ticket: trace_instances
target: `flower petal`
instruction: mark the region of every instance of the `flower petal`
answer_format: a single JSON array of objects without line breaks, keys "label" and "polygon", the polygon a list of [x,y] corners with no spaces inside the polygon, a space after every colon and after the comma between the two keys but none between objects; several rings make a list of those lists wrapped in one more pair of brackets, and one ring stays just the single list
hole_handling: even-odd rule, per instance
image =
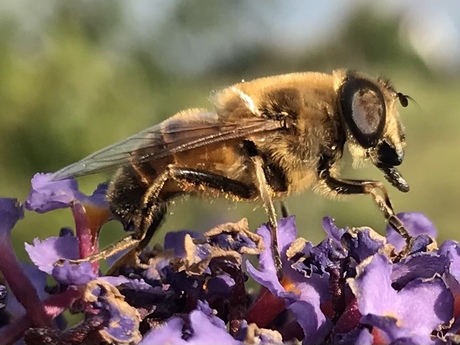
[{"label": "flower petal", "polygon": [[63,237],[50,237],[44,240],[34,239],[33,244],[25,244],[25,248],[32,262],[41,270],[49,274],[53,273],[54,265],[58,260],[63,259],[75,260],[79,258],[78,239],[73,236],[65,236]]},{"label": "flower petal", "polygon": [[27,209],[33,211],[40,213],[44,213],[56,209],[69,207],[73,200],[77,200],[84,195],[78,191],[78,182],[74,179],[69,179],[57,181],[53,181],[52,178],[53,174],[35,174],[31,181],[32,187],[25,205]]},{"label": "flower petal", "polygon": [[58,265],[53,268],[52,272],[52,276],[60,283],[66,285],[82,285],[86,284],[90,281],[96,279],[96,275],[94,273],[92,269],[91,263],[87,262],[82,262],[78,264],[71,264],[66,260],[62,265]]},{"label": "flower petal", "polygon": [[0,236],[3,236],[11,231],[17,222],[24,217],[24,207],[19,203],[17,199],[7,198],[0,198]]}]

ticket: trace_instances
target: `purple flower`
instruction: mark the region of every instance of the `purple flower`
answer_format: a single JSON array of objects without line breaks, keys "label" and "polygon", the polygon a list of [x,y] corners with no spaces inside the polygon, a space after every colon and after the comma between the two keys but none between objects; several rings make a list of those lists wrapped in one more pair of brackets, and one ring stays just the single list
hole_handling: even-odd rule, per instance
[{"label": "purple flower", "polygon": [[145,270],[138,273],[141,278],[155,285],[167,284],[177,291],[185,291],[198,298],[208,298],[228,295],[232,290],[235,284],[235,279],[226,271],[236,268],[240,270],[242,254],[258,254],[262,249],[262,237],[248,231],[248,225],[246,219],[236,223],[226,223],[212,229],[204,234],[200,234],[187,231],[169,232],[165,238],[165,249],[149,259],[149,265]]},{"label": "purple flower", "polygon": [[392,285],[395,287],[401,288],[411,281],[418,278],[429,279],[436,275],[443,276],[446,272],[449,265],[449,259],[446,255],[442,255],[439,251],[435,251],[431,252],[421,252],[415,253],[405,258],[399,262],[393,263],[391,274]]},{"label": "purple flower", "polygon": [[[98,239],[99,231],[103,224],[112,218],[111,217],[106,198],[107,184],[100,184],[91,196],[87,196],[79,191],[77,182],[73,179],[69,179],[56,181],[52,180],[53,174],[36,174],[32,180],[32,187],[25,205],[28,210],[34,211],[40,213],[51,211],[56,209],[70,207],[74,216],[76,228],[76,234],[79,241],[79,258],[83,258],[98,252]],[[96,273],[98,269],[98,263],[93,263],[93,269]],[[62,258],[67,258],[67,255]]]},{"label": "purple flower", "polygon": [[330,326],[329,322],[325,316],[321,309],[321,302],[328,298],[327,279],[327,274],[315,276],[309,278],[297,271],[291,268],[286,253],[296,238],[296,229],[294,217],[289,217],[278,222],[277,232],[279,248],[283,265],[283,272],[284,278],[282,282],[279,282],[271,250],[271,242],[270,231],[266,225],[263,226],[256,232],[263,237],[265,245],[265,249],[259,258],[259,271],[249,262],[247,262],[247,269],[249,273],[254,280],[268,289],[275,296],[284,300],[286,306],[295,316],[297,322],[302,327],[306,343],[315,343],[324,336]]},{"label": "purple flower", "polygon": [[173,318],[167,321],[165,325],[147,333],[139,344],[141,345],[154,344],[194,344],[198,345],[205,344],[212,344],[231,345],[242,344],[231,336],[223,325],[216,325],[207,314],[201,311],[195,310],[189,314],[186,320],[178,317]]},{"label": "purple flower", "polygon": [[105,184],[101,184],[91,196],[87,196],[78,190],[78,182],[74,179],[68,179],[56,181],[52,180],[53,174],[37,174],[31,179],[32,188],[25,204],[26,209],[40,213],[48,212],[56,209],[69,207],[76,202],[84,204],[88,203],[107,208],[107,203],[105,196],[106,190],[107,188]]},{"label": "purple flower", "polygon": [[53,268],[51,275],[60,283],[66,285],[83,285],[87,283],[92,280],[96,279],[96,276],[92,270],[90,262],[83,262],[76,265],[75,264],[71,264],[66,260],[62,265],[58,265]]},{"label": "purple flower", "polygon": [[392,287],[391,274],[391,264],[384,255],[378,254],[366,260],[357,267],[357,274],[355,278],[349,278],[348,283],[358,302],[359,310],[363,316],[361,322],[375,327],[380,330],[380,336],[390,343],[401,338],[413,339],[417,343],[427,344],[432,343],[431,334],[437,328],[448,323],[453,316],[453,296],[446,285],[439,276],[435,276],[431,279],[415,279],[398,291]]},{"label": "purple flower", "polygon": [[352,258],[358,263],[362,262],[366,258],[375,254],[383,248],[386,243],[386,239],[378,234],[370,228],[366,227],[362,227],[350,229],[342,235],[342,242],[348,251],[348,255]]},{"label": "purple flower", "polygon": [[333,218],[329,217],[324,217],[322,223],[323,228],[326,233],[328,237],[332,239],[339,245],[341,244],[341,239],[344,233],[345,233],[350,229],[346,228],[339,228],[335,225],[335,221]]},{"label": "purple flower", "polygon": [[446,275],[449,282],[449,285],[457,296],[460,292],[460,247],[459,243],[455,241],[450,240],[443,243],[440,247],[438,252],[447,260],[446,270],[447,269]]},{"label": "purple flower", "polygon": [[54,268],[54,264],[61,259],[67,259],[74,260],[79,258],[79,248],[78,239],[73,236],[66,236],[62,237],[51,237],[44,240],[34,239],[33,244],[25,244],[25,248],[32,262],[41,270],[49,274],[51,274]]},{"label": "purple flower", "polygon": [[241,263],[241,254],[258,254],[262,249],[262,241],[261,237],[249,231],[247,220],[244,219],[237,223],[228,223],[220,225],[210,230],[204,234],[204,240],[202,235],[184,232],[171,233],[167,236],[165,244],[165,249],[174,249],[174,256],[181,259],[177,264],[181,266],[178,270],[184,270],[190,275],[202,275],[209,266],[211,261],[221,260],[234,262],[239,266]]},{"label": "purple flower", "polygon": [[[454,308],[460,298],[460,247],[456,241],[447,241],[438,248],[435,241],[436,231],[432,223],[419,213],[404,213],[399,216],[413,237],[409,250],[403,250],[407,243],[390,229],[386,238],[370,228],[338,228],[330,217],[323,218],[325,237],[318,245],[298,236],[294,216],[280,220],[277,229],[278,242],[282,264],[282,280],[278,279],[271,246],[271,231],[265,224],[256,233],[249,232],[247,221],[223,224],[202,234],[191,231],[170,232],[166,235],[163,248],[158,245],[146,249],[137,257],[121,258],[109,272],[119,272],[119,276],[104,275],[95,263],[82,262],[75,264],[69,261],[90,255],[98,250],[98,231],[109,217],[105,186],[99,186],[92,196],[87,196],[80,192],[75,180],[51,181],[51,175],[36,175],[32,181],[32,190],[26,203],[26,208],[42,213],[65,207],[70,207],[75,220],[76,236],[67,228],[61,229],[60,236],[35,241],[25,246],[34,266],[20,265],[11,246],[11,229],[23,215],[23,208],[15,199],[0,199],[0,244],[5,259],[0,260],[0,268],[10,289],[6,300],[0,283],[0,339],[10,344],[22,337],[26,344],[73,343],[142,344],[195,344],[210,343],[227,344],[260,343],[272,344],[300,340],[305,344],[430,344],[441,344],[455,341],[460,330],[460,311]],[[66,310],[82,314],[81,321],[70,327],[60,323],[61,328],[53,328],[50,321]],[[258,255],[258,265],[248,262],[242,263],[242,255]],[[45,287],[47,276],[53,277],[57,284]],[[255,281],[248,285],[248,274]]]},{"label": "purple flower", "polygon": [[[336,335],[333,343],[339,345],[357,344],[362,345],[370,345],[374,344],[374,338],[370,331],[366,328],[360,329],[362,328],[356,328],[351,331],[347,333],[341,334]],[[403,344],[409,344],[408,342]]]}]

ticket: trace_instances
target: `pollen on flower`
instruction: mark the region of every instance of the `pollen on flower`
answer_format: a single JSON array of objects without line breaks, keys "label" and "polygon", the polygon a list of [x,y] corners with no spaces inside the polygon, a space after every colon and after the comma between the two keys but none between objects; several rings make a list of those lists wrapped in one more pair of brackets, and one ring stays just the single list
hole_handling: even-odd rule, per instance
[{"label": "pollen on flower", "polygon": [[296,283],[292,281],[288,278],[287,277],[283,277],[281,284],[286,291],[298,294],[300,293],[300,291]]}]

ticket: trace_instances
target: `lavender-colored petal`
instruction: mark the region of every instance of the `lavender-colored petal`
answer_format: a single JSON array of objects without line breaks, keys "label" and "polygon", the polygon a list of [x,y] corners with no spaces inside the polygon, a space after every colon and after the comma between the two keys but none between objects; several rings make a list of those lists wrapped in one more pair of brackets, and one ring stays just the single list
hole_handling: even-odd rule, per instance
[{"label": "lavender-colored petal", "polygon": [[[297,229],[294,215],[286,218],[280,219],[277,226],[277,236],[279,249],[281,253],[281,256],[285,256],[284,254],[290,245],[297,237]],[[265,227],[268,231],[270,229],[264,224],[261,228]]]},{"label": "lavender-colored petal", "polygon": [[449,286],[455,295],[460,295],[460,244],[456,241],[450,240],[443,243],[440,247],[438,251],[444,257],[449,261],[446,277]]},{"label": "lavender-colored petal", "polygon": [[184,325],[184,321],[178,317],[176,317],[169,320],[162,326],[152,330],[145,334],[143,338],[138,345],[167,344],[174,344],[181,345],[189,343],[182,338],[182,330]]},{"label": "lavender-colored petal", "polygon": [[[437,238],[437,230],[433,224],[424,214],[415,212],[409,212],[407,213],[400,213],[397,215],[404,225],[408,231],[410,235],[414,237],[424,234],[428,235],[433,238]],[[398,251],[402,250],[405,245],[406,245],[405,241],[391,226],[387,226],[386,230],[387,238],[388,243],[392,244],[396,249]]]},{"label": "lavender-colored petal", "polygon": [[397,292],[391,286],[391,267],[387,258],[383,255],[378,254],[367,259],[357,267],[357,277],[346,280],[358,301],[359,310],[363,316],[370,313],[379,315],[383,315],[387,312],[394,309],[394,307],[397,303]]},{"label": "lavender-colored petal", "polygon": [[141,279],[128,279],[128,281],[122,284],[125,289],[129,289],[138,292],[149,292],[154,293],[158,287],[154,287],[143,280]]},{"label": "lavender-colored petal", "polygon": [[185,270],[192,274],[197,275],[201,275],[208,267],[209,263],[214,256],[213,249],[211,245],[207,243],[201,244],[195,244],[191,236],[186,235],[184,239],[184,248],[186,255],[183,261]]},{"label": "lavender-colored petal", "polygon": [[266,226],[262,226],[257,232],[263,239],[265,247],[264,251],[259,255],[259,270],[255,269],[251,263],[247,262],[247,268],[248,272],[254,280],[268,289],[274,295],[285,300],[287,308],[291,310],[304,331],[305,337],[304,341],[308,343],[314,343],[322,340],[330,326],[320,307],[321,302],[328,294],[328,290],[324,283],[328,280],[322,279],[317,275],[307,278],[302,274],[292,269],[286,256],[290,245],[295,240],[296,234],[295,222],[293,216],[283,220],[278,226],[278,234],[284,233],[279,240],[279,245],[281,253],[282,267],[285,278],[283,282],[284,286],[279,282],[271,250],[271,237],[270,231]]},{"label": "lavender-colored petal", "polygon": [[[329,332],[332,325],[326,318],[322,312],[320,306],[320,296],[314,289],[308,286],[302,288],[303,296],[293,303],[288,306],[295,316],[296,320],[301,327],[304,333],[304,344],[316,344],[321,343]],[[308,295],[307,288],[309,288],[310,295]]]},{"label": "lavender-colored petal", "polygon": [[356,228],[351,229],[345,233],[342,237],[342,242],[349,252],[349,256],[359,263],[368,257],[373,255],[379,251],[385,244],[386,242],[384,237],[378,234],[370,228],[366,227],[363,227],[354,229]]},{"label": "lavender-colored petal", "polygon": [[[260,272],[262,272],[265,277],[264,279],[268,284],[270,280],[276,280],[274,287],[279,285],[275,264],[272,251],[272,246],[271,231],[265,223],[256,232],[262,237],[264,245],[264,250],[259,255],[259,262]],[[283,270],[290,266],[287,258],[286,253],[292,242],[296,239],[297,233],[295,222],[295,217],[290,217],[279,220],[277,227],[278,248],[283,264]],[[248,270],[250,266],[253,272],[255,268],[249,263]],[[266,287],[271,290],[267,285]]]},{"label": "lavender-colored petal", "polygon": [[49,274],[53,273],[54,265],[59,259],[65,259],[74,260],[79,258],[78,238],[71,236],[66,236],[62,237],[51,237],[44,240],[34,239],[33,244],[25,244],[25,248],[32,262],[41,270]]},{"label": "lavender-colored petal", "polygon": [[356,328],[351,331],[347,333],[343,334],[338,334],[334,336],[333,344],[340,345],[358,344],[361,345],[372,345],[374,340],[372,335],[367,328],[362,329],[360,328]]},{"label": "lavender-colored petal", "polygon": [[295,298],[295,295],[291,293],[287,293],[279,281],[277,275],[277,273],[271,249],[271,240],[270,231],[267,226],[264,225],[257,230],[258,234],[262,236],[265,248],[259,256],[259,271],[248,260],[246,263],[247,271],[254,280],[268,289],[276,296],[289,299],[294,302]]},{"label": "lavender-colored petal", "polygon": [[209,322],[210,322],[215,326],[221,329],[226,329],[226,326],[224,321],[218,317],[216,316],[215,311],[211,308],[207,302],[205,302],[198,300],[196,310],[200,312],[208,318]]},{"label": "lavender-colored petal", "polygon": [[52,272],[52,276],[60,283],[66,285],[83,285],[88,283],[88,282],[97,278],[93,271],[90,262],[82,262],[78,264],[71,264],[66,260],[62,265],[58,265],[53,268]]},{"label": "lavender-colored petal", "polygon": [[32,187],[25,205],[27,209],[33,211],[40,213],[44,213],[56,209],[69,207],[72,202],[82,197],[82,195],[78,190],[78,182],[74,179],[69,179],[57,181],[50,180],[54,174],[35,174],[31,181]]},{"label": "lavender-colored petal", "polygon": [[417,334],[428,335],[440,325],[449,321],[453,315],[453,297],[440,277],[435,277],[430,280],[415,279],[410,282],[398,292],[391,286],[391,265],[385,256],[378,254],[367,259],[357,267],[357,275],[355,279],[347,279],[351,289],[358,301],[359,310],[364,317],[370,314],[383,317],[391,314],[397,321],[398,330],[388,335],[395,339],[406,337],[411,337]]},{"label": "lavender-colored petal", "polygon": [[324,217],[322,221],[323,228],[329,238],[332,238],[340,247],[341,245],[341,239],[344,233],[345,233],[350,229],[346,228],[339,228],[335,225],[335,221],[333,218],[329,217]]},{"label": "lavender-colored petal", "polygon": [[142,273],[142,277],[149,282],[156,281],[160,282],[164,276],[168,273],[168,267],[171,263],[174,258],[173,254],[169,256],[167,255],[162,255],[167,252],[164,252],[149,260],[149,267]]},{"label": "lavender-colored petal", "polygon": [[171,288],[167,286],[152,286],[141,280],[130,280],[130,281],[122,285],[118,288],[125,297],[125,301],[130,305],[138,310],[142,317],[149,315],[149,319],[165,320],[179,313],[183,313],[183,294],[178,294]]},{"label": "lavender-colored petal", "polygon": [[412,330],[416,330],[420,334],[429,334],[436,329],[442,324],[447,324],[453,316],[454,306],[454,300],[452,294],[440,277],[437,276],[430,280],[417,279],[410,282],[398,293],[399,300],[398,313],[405,327]]},{"label": "lavender-colored petal", "polygon": [[423,252],[419,253],[416,253],[409,256],[400,262],[394,263],[392,267],[391,278],[394,287],[401,288],[411,281],[418,278],[431,278],[436,274],[443,275],[449,264],[448,258],[444,255],[438,255],[432,252],[427,253]]},{"label": "lavender-colored petal", "polygon": [[33,211],[40,213],[44,213],[56,209],[69,207],[74,201],[78,201],[81,203],[90,203],[100,207],[107,207],[108,203],[106,198],[107,184],[100,184],[91,196],[86,196],[78,190],[78,182],[74,179],[56,180],[52,180],[53,174],[35,174],[31,181],[32,187],[25,205],[27,209]]},{"label": "lavender-colored petal", "polygon": [[24,217],[24,207],[19,203],[17,199],[4,198],[0,198],[0,235],[7,233],[9,234],[17,222]]},{"label": "lavender-colored petal", "polygon": [[242,343],[234,339],[227,331],[223,322],[217,326],[215,322],[211,322],[208,315],[199,310],[194,310],[189,316],[189,325],[186,326],[183,320],[177,317],[171,319],[163,326],[147,333],[139,344],[143,345],[152,344],[187,344],[191,345],[212,344],[220,344],[225,345],[242,344]]},{"label": "lavender-colored petal", "polygon": [[412,344],[418,345],[431,344],[437,343],[430,337],[430,334],[424,334],[416,329],[409,330],[400,326],[398,321],[396,318],[389,316],[380,316],[369,314],[362,317],[362,323],[376,327],[379,330],[374,330],[374,333],[378,335],[385,343],[397,345],[398,344],[402,345],[405,344],[411,345]]},{"label": "lavender-colored petal", "polygon": [[314,274],[321,276],[328,273],[329,269],[339,266],[341,260],[345,258],[347,253],[342,247],[338,247],[335,241],[330,238],[325,239],[316,246],[300,237],[292,243],[286,252],[287,258],[291,263],[291,267],[306,277],[310,277]]},{"label": "lavender-colored petal", "polygon": [[277,331],[269,329],[259,328],[257,334],[255,338],[255,343],[266,344],[266,345],[271,344],[282,344],[283,340],[281,334]]},{"label": "lavender-colored petal", "polygon": [[[388,345],[422,345],[427,344],[426,341],[427,338],[423,336],[415,336],[413,337],[402,337],[394,340]],[[435,343],[434,340],[433,343]]]},{"label": "lavender-colored petal", "polygon": [[[452,261],[456,261],[458,257],[459,259],[460,257],[460,246],[458,242],[454,240],[447,240],[441,244],[438,250],[438,253],[443,255],[447,257]],[[460,261],[457,268],[455,269],[459,271],[460,274]]]},{"label": "lavender-colored petal", "polygon": [[220,344],[225,345],[242,344],[236,340],[227,332],[226,328],[218,325],[217,326],[215,321],[211,321],[207,315],[201,311],[195,310],[189,315],[191,326],[193,332],[190,338],[188,339],[187,344],[194,344],[198,345],[205,344]]},{"label": "lavender-colored petal", "polygon": [[412,238],[412,245],[410,253],[412,254],[414,253],[427,252],[431,250],[436,243],[434,239],[428,235],[426,234],[422,234]]},{"label": "lavender-colored petal", "polygon": [[130,282],[130,279],[120,275],[121,276],[107,276],[99,277],[99,281],[100,280],[104,281],[114,286],[118,286],[124,284],[126,284]]},{"label": "lavender-colored petal", "polygon": [[93,194],[89,196],[84,196],[82,200],[80,200],[81,202],[86,203],[90,203],[95,206],[97,207],[104,208],[108,208],[108,202],[107,195],[108,183],[102,183],[97,186],[97,187]]}]

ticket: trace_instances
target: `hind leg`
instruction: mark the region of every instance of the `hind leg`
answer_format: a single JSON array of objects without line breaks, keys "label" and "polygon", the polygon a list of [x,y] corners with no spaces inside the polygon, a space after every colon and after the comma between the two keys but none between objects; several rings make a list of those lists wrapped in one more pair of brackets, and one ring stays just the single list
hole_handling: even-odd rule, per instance
[{"label": "hind leg", "polygon": [[[148,244],[154,234],[161,224],[167,211],[167,204],[172,197],[179,194],[192,193],[204,187],[214,189],[217,194],[226,194],[236,199],[252,199],[257,193],[256,187],[215,174],[204,171],[170,166],[156,178],[154,182],[145,192],[136,215],[132,217],[135,228],[134,232],[121,240],[109,246],[97,253],[83,259],[72,261],[75,263],[86,261],[92,262],[100,260],[127,249],[133,249],[120,259],[117,265],[119,268],[122,263],[132,263],[132,261]],[[169,180],[174,180],[183,188],[182,192],[175,191],[173,192],[163,190],[165,185]]]}]

